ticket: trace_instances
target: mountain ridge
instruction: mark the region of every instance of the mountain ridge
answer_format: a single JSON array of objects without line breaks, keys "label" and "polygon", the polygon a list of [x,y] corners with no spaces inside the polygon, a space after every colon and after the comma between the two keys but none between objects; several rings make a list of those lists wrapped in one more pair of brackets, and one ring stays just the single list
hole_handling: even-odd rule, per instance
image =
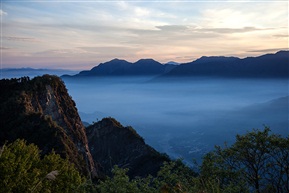
[{"label": "mountain ridge", "polygon": [[156,76],[167,72],[174,68],[177,65],[170,64],[166,64],[164,65],[152,59],[141,59],[133,63],[129,62],[125,60],[115,58],[115,59],[111,60],[107,62],[101,63],[97,66],[94,67],[90,70],[81,71],[81,72],[75,75],[69,76],[71,75],[63,75],[62,77],[66,78],[69,77],[86,77],[96,76],[94,77],[100,76],[98,77],[107,76]]},{"label": "mountain ridge", "polygon": [[247,57],[242,59],[235,57],[215,57],[217,56],[209,57],[202,57],[194,61],[180,65],[174,69],[167,73],[162,75],[162,77],[172,77],[187,76],[196,77],[203,76],[241,78],[289,78],[289,51],[280,51],[273,54],[267,54],[256,57]]},{"label": "mountain ridge", "polygon": [[285,78],[289,77],[289,51],[282,50],[275,53],[271,53],[253,57],[240,58],[231,56],[230,57],[220,56],[203,56],[191,62],[175,65],[171,63],[162,64],[152,59],[141,59],[134,63],[128,62],[126,60],[114,59],[105,63],[101,63],[90,70],[82,71],[78,74],[70,76],[71,75],[65,75],[61,78],[75,78],[115,76],[158,76],[158,78],[173,77],[178,77],[182,76],[187,77],[198,77],[202,76],[206,77],[225,77],[234,78],[232,77],[241,78]]}]

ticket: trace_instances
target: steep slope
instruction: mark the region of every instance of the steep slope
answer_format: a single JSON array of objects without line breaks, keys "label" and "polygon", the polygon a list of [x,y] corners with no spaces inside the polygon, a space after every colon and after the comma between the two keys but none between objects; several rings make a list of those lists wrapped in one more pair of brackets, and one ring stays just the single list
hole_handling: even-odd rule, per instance
[{"label": "steep slope", "polygon": [[128,176],[145,176],[149,174],[155,175],[160,168],[164,161],[168,161],[169,160],[167,156],[162,155],[155,150],[151,147],[145,144],[144,140],[139,136],[133,128],[129,127],[124,127],[118,122],[112,118],[104,118],[104,119],[86,128],[90,150],[95,161],[101,165],[102,169],[105,173],[109,175],[111,170],[114,165],[124,168],[129,168]]},{"label": "steep slope", "polygon": [[74,76],[109,76],[109,75],[113,76],[120,75],[126,73],[129,68],[131,68],[132,63],[125,61],[126,60],[113,59],[111,61],[99,64],[98,66],[94,67],[89,71],[82,71],[78,74]]},{"label": "steep slope", "polygon": [[266,78],[284,78],[289,77],[289,51],[280,51],[274,54],[268,54],[257,57],[250,57],[241,59],[234,57],[215,57],[217,56],[209,57],[202,57],[192,62],[180,65],[173,69],[162,77],[185,76],[204,76],[227,77],[243,77]]},{"label": "steep slope", "polygon": [[101,76],[153,76],[162,74],[169,71],[175,67],[175,65],[170,64],[164,65],[152,59],[142,59],[134,63],[131,63],[124,60],[117,59],[113,59],[113,60],[103,63],[102,63],[88,71],[82,71],[78,74],[73,76],[69,76],[67,75],[62,77],[89,77],[96,76],[94,77]]},{"label": "steep slope", "polygon": [[55,76],[44,75],[30,80],[26,78],[6,80],[7,79],[0,80],[0,102],[1,106],[0,115],[1,119],[0,138],[0,144],[3,145],[5,141],[11,142],[19,138],[25,139],[29,143],[33,143],[38,145],[44,155],[53,150],[63,156],[68,158],[73,163],[84,173],[96,175],[96,171],[92,157],[89,150],[85,130],[76,109],[74,102],[68,94],[66,88],[61,79]]}]

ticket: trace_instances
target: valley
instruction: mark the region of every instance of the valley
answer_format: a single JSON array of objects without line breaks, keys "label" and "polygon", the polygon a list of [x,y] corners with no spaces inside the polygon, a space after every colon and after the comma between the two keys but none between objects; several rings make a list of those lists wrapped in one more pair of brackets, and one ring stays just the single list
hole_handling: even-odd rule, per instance
[{"label": "valley", "polygon": [[123,125],[131,125],[145,140],[150,145],[162,153],[166,153],[173,158],[183,158],[186,163],[192,165],[194,159],[200,162],[202,156],[206,153],[214,148],[214,145],[223,145],[225,141],[229,144],[234,142],[236,134],[241,134],[253,128],[263,128],[264,125],[270,127],[273,132],[284,136],[288,135],[288,79],[234,79],[202,77],[204,78],[169,79],[161,81],[152,81],[152,77],[112,77],[110,78],[89,78],[78,80],[68,79],[64,79],[66,85],[70,94],[75,101],[82,120],[89,123],[96,122],[104,117],[113,117],[120,121]]}]

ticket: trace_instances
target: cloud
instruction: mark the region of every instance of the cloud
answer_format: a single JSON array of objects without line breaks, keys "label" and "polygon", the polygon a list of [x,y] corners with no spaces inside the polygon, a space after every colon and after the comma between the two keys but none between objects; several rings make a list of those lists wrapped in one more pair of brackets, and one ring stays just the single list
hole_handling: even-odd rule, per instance
[{"label": "cloud", "polygon": [[276,34],[278,35],[273,35],[273,37],[282,38],[288,38],[289,36],[288,34]]},{"label": "cloud", "polygon": [[184,31],[188,29],[188,27],[184,25],[165,25],[161,26],[154,26],[157,28],[164,31]]},{"label": "cloud", "polygon": [[123,46],[97,46],[93,47],[78,47],[78,48],[89,52],[104,53],[108,52],[117,53],[127,53],[131,51],[135,51],[138,49],[136,48],[129,47]]},{"label": "cloud", "polygon": [[2,38],[5,40],[13,41],[24,42],[38,42],[40,41],[35,38],[26,37],[12,36],[3,36]]},{"label": "cloud", "polygon": [[116,6],[116,8],[122,16],[127,16],[125,15],[129,13],[132,17],[145,17],[150,16],[151,12],[150,9],[149,9],[144,6],[138,6],[131,2],[120,1],[115,4]]},{"label": "cloud", "polygon": [[0,10],[0,16],[8,15],[9,14],[1,9]]},{"label": "cloud", "polygon": [[229,34],[232,33],[244,33],[256,31],[267,30],[272,30],[272,28],[267,28],[261,29],[263,28],[249,27],[245,27],[241,28],[206,28],[196,29],[193,31],[205,32],[222,33],[226,33],[224,34],[229,33]]},{"label": "cloud", "polygon": [[139,17],[149,16],[150,15],[150,11],[147,9],[139,7],[136,7],[134,10],[135,15]]},{"label": "cloud", "polygon": [[288,46],[287,48],[273,48],[267,49],[253,50],[247,51],[250,52],[259,52],[264,53],[273,52],[277,52],[281,50],[288,50]]},{"label": "cloud", "polygon": [[8,50],[12,48],[6,47],[0,47],[0,50]]},{"label": "cloud", "polygon": [[214,33],[218,33],[222,34],[222,33],[226,34],[235,33],[243,33],[256,31],[267,30],[271,30],[274,28],[261,28],[251,27],[233,28],[228,28],[230,27],[222,28],[214,28],[198,27],[187,25],[164,25],[162,26],[154,26],[158,29],[163,30],[161,31],[180,32],[197,32],[204,33],[202,32],[208,33],[206,32]]},{"label": "cloud", "polygon": [[[15,58],[7,54],[11,53],[15,55],[16,51],[27,53],[30,59],[42,63],[52,61],[56,64],[58,60],[66,64],[78,62],[85,63],[92,61],[104,61],[117,57],[129,60],[133,60],[145,57],[153,58],[160,61],[177,59],[183,62],[205,55],[227,55],[244,56],[253,55],[258,52],[250,52],[246,50],[260,50],[264,48],[278,47],[283,48],[289,43],[285,40],[288,29],[287,25],[288,11],[282,2],[265,4],[250,2],[242,3],[204,2],[200,3],[184,1],[171,1],[167,2],[153,1],[144,2],[138,1],[98,1],[78,3],[46,2],[28,4],[4,3],[5,12],[1,10],[1,14],[9,13],[9,17],[6,17],[2,24],[3,30],[3,50],[5,49],[5,58],[9,56],[12,62]],[[29,45],[23,45],[27,43],[33,42]],[[9,50],[5,48],[14,48]]]},{"label": "cloud", "polygon": [[85,47],[79,47],[77,48],[81,49],[86,52],[86,56],[93,56],[97,58],[97,60],[103,59],[102,60],[101,62],[113,59],[114,58],[119,58],[129,60],[135,60],[140,59],[136,57],[137,53],[142,51],[144,48],[136,46],[135,47],[133,46],[130,47],[126,45],[122,45],[124,46],[105,46]]},{"label": "cloud", "polygon": [[135,40],[139,42],[145,43],[145,42],[149,43],[154,44],[157,42],[161,42],[164,44],[172,44],[172,45],[176,42],[184,41],[189,42],[194,39],[199,39],[214,38],[219,36],[219,34],[209,33],[203,33],[207,30],[205,29],[198,29],[192,26],[184,25],[164,25],[160,26],[155,26],[155,30],[139,29],[128,29],[131,33],[135,34],[137,38]]},{"label": "cloud", "polygon": [[54,50],[48,50],[40,52],[33,53],[35,54],[33,55],[43,56],[52,55],[65,56],[73,54],[83,54],[87,52],[81,49],[56,49]]}]

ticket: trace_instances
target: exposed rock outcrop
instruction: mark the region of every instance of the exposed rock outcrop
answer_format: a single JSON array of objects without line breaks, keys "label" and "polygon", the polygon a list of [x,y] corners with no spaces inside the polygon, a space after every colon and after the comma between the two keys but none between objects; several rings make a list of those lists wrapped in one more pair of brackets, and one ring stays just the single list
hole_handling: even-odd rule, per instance
[{"label": "exposed rock outcrop", "polygon": [[155,175],[162,165],[164,161],[168,161],[170,159],[168,157],[159,153],[151,147],[144,143],[144,139],[137,134],[135,130],[131,127],[124,127],[118,122],[112,118],[104,118],[104,119],[86,128],[88,140],[91,153],[95,161],[100,164],[104,173],[110,175],[110,172],[114,165],[117,165],[122,168],[129,168],[128,175],[132,177],[139,176],[147,176],[148,174]]},{"label": "exposed rock outcrop", "polygon": [[11,142],[18,138],[23,138],[29,142],[38,145],[41,150],[43,155],[53,150],[64,157],[66,157],[80,169],[83,173],[96,175],[96,170],[94,164],[88,145],[85,129],[81,121],[73,100],[68,94],[65,86],[61,79],[55,76],[44,75],[30,80],[26,78],[6,80],[0,80],[0,101],[1,107],[0,114],[1,118],[0,139],[1,145],[7,140]]}]

